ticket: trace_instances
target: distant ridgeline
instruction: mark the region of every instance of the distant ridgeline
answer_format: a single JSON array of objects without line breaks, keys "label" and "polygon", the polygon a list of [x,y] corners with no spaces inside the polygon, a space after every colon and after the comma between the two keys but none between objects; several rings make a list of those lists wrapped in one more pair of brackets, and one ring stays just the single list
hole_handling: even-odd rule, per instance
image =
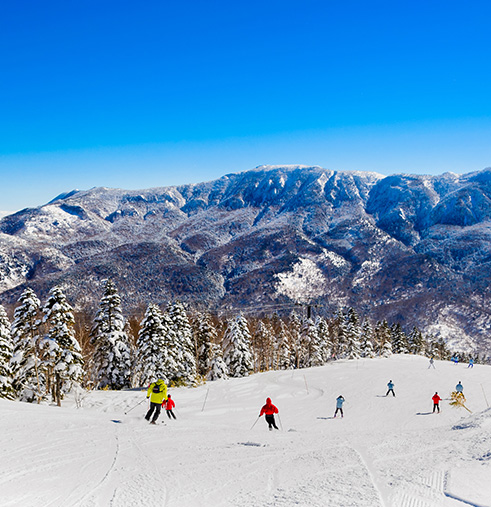
[{"label": "distant ridgeline", "polygon": [[175,300],[185,302],[192,311],[205,310],[220,316],[239,314],[258,317],[275,313],[288,318],[292,310],[311,309],[313,317],[331,318],[340,309],[355,308],[358,314],[371,322],[400,323],[407,334],[415,326],[425,334],[442,338],[452,350],[483,352],[491,345],[491,169],[465,175],[445,174],[438,176],[397,175],[386,177],[373,173],[329,171],[318,167],[261,167],[206,183],[136,191],[101,188],[67,193],[36,209],[24,210],[0,220],[0,299],[10,314],[22,292],[29,286],[43,299],[55,285],[61,287],[76,311],[95,311],[104,280],[112,279],[120,291],[122,308],[129,315],[142,311],[150,302],[162,307]]},{"label": "distant ridgeline", "polygon": [[[450,352],[442,339],[424,335],[416,327],[407,335],[398,323],[390,326],[384,321],[373,324],[369,319],[362,320],[352,307],[329,318],[292,314],[282,318],[276,313],[264,318],[247,318],[241,314],[225,319],[209,313],[187,311],[181,302],[172,302],[164,309],[150,302],[140,320],[133,316],[129,323],[122,311],[118,290],[111,280],[107,280],[95,315],[75,314],[60,286],[52,288],[44,305],[30,287],[23,291],[15,308],[14,318],[11,324],[4,309],[0,304],[0,397],[38,403],[52,401],[60,405],[65,394],[72,389],[120,389],[145,386],[159,378],[172,386],[196,385],[204,381],[246,376],[254,372],[315,367],[340,359],[387,357],[395,353],[424,355],[436,359],[450,359]],[[453,354],[453,360],[469,360],[468,354]],[[490,359],[474,356],[473,361],[485,361]]]}]

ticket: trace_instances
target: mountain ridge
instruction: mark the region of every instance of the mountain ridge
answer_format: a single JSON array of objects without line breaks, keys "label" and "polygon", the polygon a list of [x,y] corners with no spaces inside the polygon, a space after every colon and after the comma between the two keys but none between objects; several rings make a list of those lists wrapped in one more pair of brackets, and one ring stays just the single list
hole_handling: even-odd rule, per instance
[{"label": "mountain ridge", "polygon": [[376,173],[340,172],[313,166],[287,166],[260,166],[250,171],[229,174],[208,182],[135,190],[113,189],[105,187],[65,192],[41,207],[23,210],[0,220],[0,291],[3,301],[11,305],[28,284],[43,296],[53,284],[61,284],[76,306],[93,305],[99,296],[101,280],[110,276],[121,289],[125,306],[130,309],[153,302],[160,303],[176,298],[213,310],[236,311],[266,305],[323,304],[330,312],[349,304],[374,318],[386,318],[441,335],[454,346],[460,344],[480,349],[488,347],[491,325],[489,285],[491,274],[491,169],[464,174],[382,176]]}]

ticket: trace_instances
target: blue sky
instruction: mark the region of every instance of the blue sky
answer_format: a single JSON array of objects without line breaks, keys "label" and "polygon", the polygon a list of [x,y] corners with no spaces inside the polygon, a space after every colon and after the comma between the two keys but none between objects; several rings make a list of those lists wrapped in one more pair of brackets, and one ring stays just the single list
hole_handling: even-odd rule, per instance
[{"label": "blue sky", "polygon": [[405,172],[419,173],[468,172],[491,166],[491,67],[489,63],[491,3],[446,1],[260,1],[237,2],[213,1],[59,1],[43,2],[17,0],[0,6],[0,210],[14,211],[24,207],[41,205],[63,191],[103,186],[133,189],[204,181],[264,164],[317,164],[330,169],[376,171],[386,174]]}]

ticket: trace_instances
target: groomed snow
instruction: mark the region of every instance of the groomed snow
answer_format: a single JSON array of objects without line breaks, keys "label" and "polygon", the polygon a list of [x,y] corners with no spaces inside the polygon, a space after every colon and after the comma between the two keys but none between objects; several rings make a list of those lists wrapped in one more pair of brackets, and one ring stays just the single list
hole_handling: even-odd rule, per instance
[{"label": "groomed snow", "polygon": [[[82,408],[76,408],[74,398],[66,400],[61,408],[0,400],[0,504],[4,507],[180,506],[346,506],[388,507],[491,506],[491,411],[487,404],[491,399],[491,367],[478,365],[468,370],[467,365],[436,361],[436,369],[428,369],[428,359],[411,356],[394,356],[387,359],[340,361],[318,368],[263,373],[240,379],[210,382],[197,388],[172,389],[178,419],[152,426],[143,419],[146,408],[145,392],[137,390],[121,392],[99,391],[85,395]],[[433,415],[431,398],[436,390],[445,399],[461,379],[470,411],[449,406],[448,399],[441,402],[442,413]],[[282,431],[269,432],[263,417],[252,427],[268,395],[279,409]],[[345,396],[345,418],[332,419],[338,394]],[[389,379],[394,381],[396,397],[384,397]],[[124,414],[142,400],[142,405]]]}]

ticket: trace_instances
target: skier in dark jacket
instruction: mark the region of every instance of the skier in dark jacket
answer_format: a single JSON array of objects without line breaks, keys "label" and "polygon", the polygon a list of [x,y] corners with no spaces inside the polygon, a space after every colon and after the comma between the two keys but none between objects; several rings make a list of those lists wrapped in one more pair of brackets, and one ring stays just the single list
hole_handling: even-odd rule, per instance
[{"label": "skier in dark jacket", "polygon": [[154,413],[151,424],[155,424],[160,414],[163,401],[167,399],[167,386],[163,380],[160,379],[155,382],[152,382],[149,386],[147,392],[147,399],[150,398],[150,406],[145,418],[148,422]]},{"label": "skier in dark jacket", "polygon": [[166,401],[163,402],[162,405],[165,409],[168,417],[169,419],[173,418],[176,419],[176,417],[172,409],[175,407],[175,402],[171,399],[171,395],[169,394]]},{"label": "skier in dark jacket", "polygon": [[259,417],[265,414],[265,419],[269,426],[269,430],[272,431],[273,428],[280,429],[276,426],[274,414],[278,414],[278,408],[272,404],[271,398],[266,398],[266,404],[262,408]]}]

